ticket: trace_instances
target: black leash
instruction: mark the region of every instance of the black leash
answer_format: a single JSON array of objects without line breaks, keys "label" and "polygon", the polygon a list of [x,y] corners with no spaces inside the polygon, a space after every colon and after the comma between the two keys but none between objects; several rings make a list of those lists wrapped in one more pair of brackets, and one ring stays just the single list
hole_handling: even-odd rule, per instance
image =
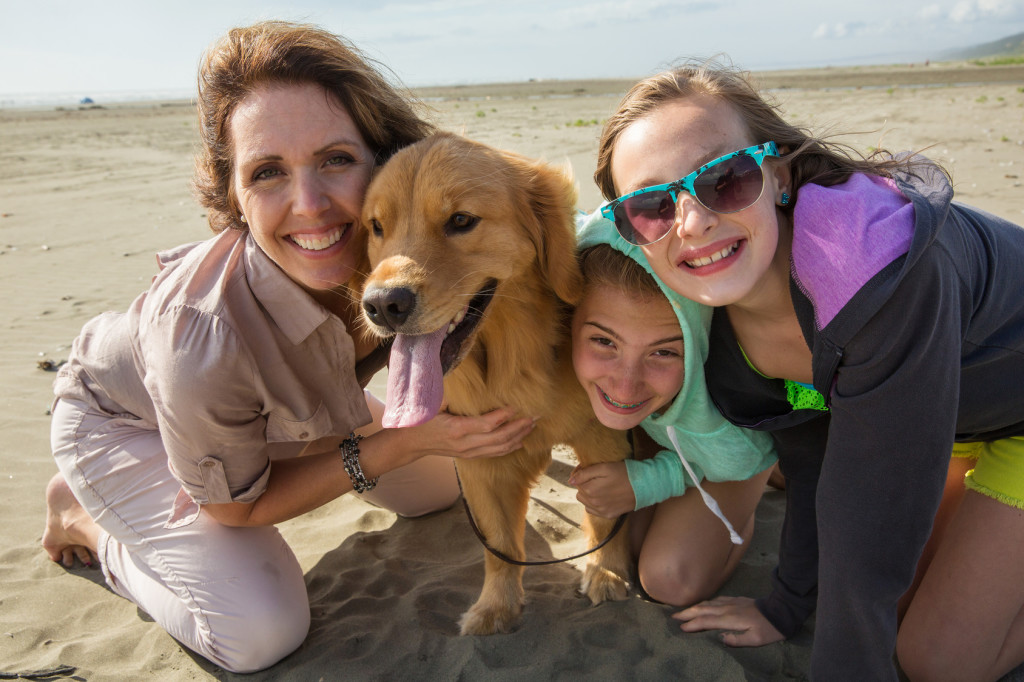
[{"label": "black leash", "polygon": [[510,564],[520,566],[529,566],[550,565],[568,561],[583,557],[600,549],[604,546],[617,534],[624,524],[627,517],[625,513],[619,516],[615,524],[607,536],[597,545],[581,553],[563,558],[540,561],[521,561],[510,557],[491,546],[477,525],[472,514],[461,484],[461,479],[458,474],[457,467],[455,467],[457,480],[466,514],[472,529],[486,550],[496,557]]},{"label": "black leash", "polygon": [[0,680],[14,680],[18,679],[37,680],[46,680],[58,677],[63,677],[73,675],[77,669],[73,666],[63,665],[58,666],[46,669],[16,672],[8,671],[0,672]]}]

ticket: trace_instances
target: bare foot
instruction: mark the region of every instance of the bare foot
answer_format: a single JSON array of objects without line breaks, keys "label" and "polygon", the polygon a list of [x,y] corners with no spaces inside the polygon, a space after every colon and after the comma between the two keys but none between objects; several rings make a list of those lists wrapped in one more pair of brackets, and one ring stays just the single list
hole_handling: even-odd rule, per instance
[{"label": "bare foot", "polygon": [[92,566],[94,562],[93,556],[96,551],[99,528],[80,504],[74,496],[62,474],[58,473],[52,477],[46,489],[47,515],[46,527],[42,539],[42,545],[51,560],[62,563],[65,567],[72,568],[76,556],[85,566]]}]

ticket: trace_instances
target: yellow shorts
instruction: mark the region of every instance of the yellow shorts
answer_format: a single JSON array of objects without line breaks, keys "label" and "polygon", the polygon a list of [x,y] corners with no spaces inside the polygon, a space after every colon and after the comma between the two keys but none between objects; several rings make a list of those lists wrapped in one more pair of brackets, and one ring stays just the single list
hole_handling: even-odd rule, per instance
[{"label": "yellow shorts", "polygon": [[1012,437],[992,442],[971,442],[954,444],[952,456],[978,459],[973,470],[968,471],[965,478],[965,487],[1019,509],[1024,509],[1024,437]]}]

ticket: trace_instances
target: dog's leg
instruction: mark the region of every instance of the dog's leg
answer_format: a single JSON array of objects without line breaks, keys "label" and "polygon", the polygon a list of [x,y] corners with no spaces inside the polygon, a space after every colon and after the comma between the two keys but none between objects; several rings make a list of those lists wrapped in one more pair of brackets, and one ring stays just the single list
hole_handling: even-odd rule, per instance
[{"label": "dog's leg", "polygon": [[[622,600],[628,596],[629,586],[629,567],[628,522],[611,541],[592,555],[587,563],[580,585],[580,591],[588,597],[594,605],[611,600]],[[611,531],[615,523],[614,519],[607,519],[585,514],[583,527],[591,547],[602,541]]]},{"label": "dog's leg", "polygon": [[[607,545],[589,556],[580,587],[581,591],[595,604],[610,600],[620,600],[628,597],[630,565],[628,522]],[[619,461],[629,456],[629,447],[624,433],[611,430],[595,423],[581,434],[571,443],[581,464],[585,466],[600,462]],[[589,546],[594,546],[606,538],[614,526],[616,520],[584,514],[583,526]]]},{"label": "dog's leg", "polygon": [[[509,557],[519,560],[525,560],[524,540],[526,515],[531,484],[547,464],[524,467],[524,461],[532,458],[525,451],[521,450],[499,459],[459,460],[457,465],[466,499],[476,523],[490,546]],[[461,635],[483,635],[508,632],[518,622],[525,599],[522,584],[523,567],[510,564],[485,551],[485,573],[483,589],[477,601],[460,619]]]}]

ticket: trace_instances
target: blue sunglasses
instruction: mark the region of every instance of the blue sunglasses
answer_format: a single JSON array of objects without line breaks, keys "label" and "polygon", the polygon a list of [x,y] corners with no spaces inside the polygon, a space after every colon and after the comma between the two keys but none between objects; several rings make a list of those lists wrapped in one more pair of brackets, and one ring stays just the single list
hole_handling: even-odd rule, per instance
[{"label": "blue sunglasses", "polygon": [[706,209],[723,214],[737,212],[749,207],[760,198],[764,185],[764,175],[761,167],[766,157],[779,157],[776,142],[769,141],[730,153],[711,161],[678,181],[646,187],[619,197],[602,207],[602,215],[615,223],[617,230],[626,241],[636,245],[646,245],[658,241],[670,231],[675,222],[676,203],[679,192],[684,191],[696,198]]}]

